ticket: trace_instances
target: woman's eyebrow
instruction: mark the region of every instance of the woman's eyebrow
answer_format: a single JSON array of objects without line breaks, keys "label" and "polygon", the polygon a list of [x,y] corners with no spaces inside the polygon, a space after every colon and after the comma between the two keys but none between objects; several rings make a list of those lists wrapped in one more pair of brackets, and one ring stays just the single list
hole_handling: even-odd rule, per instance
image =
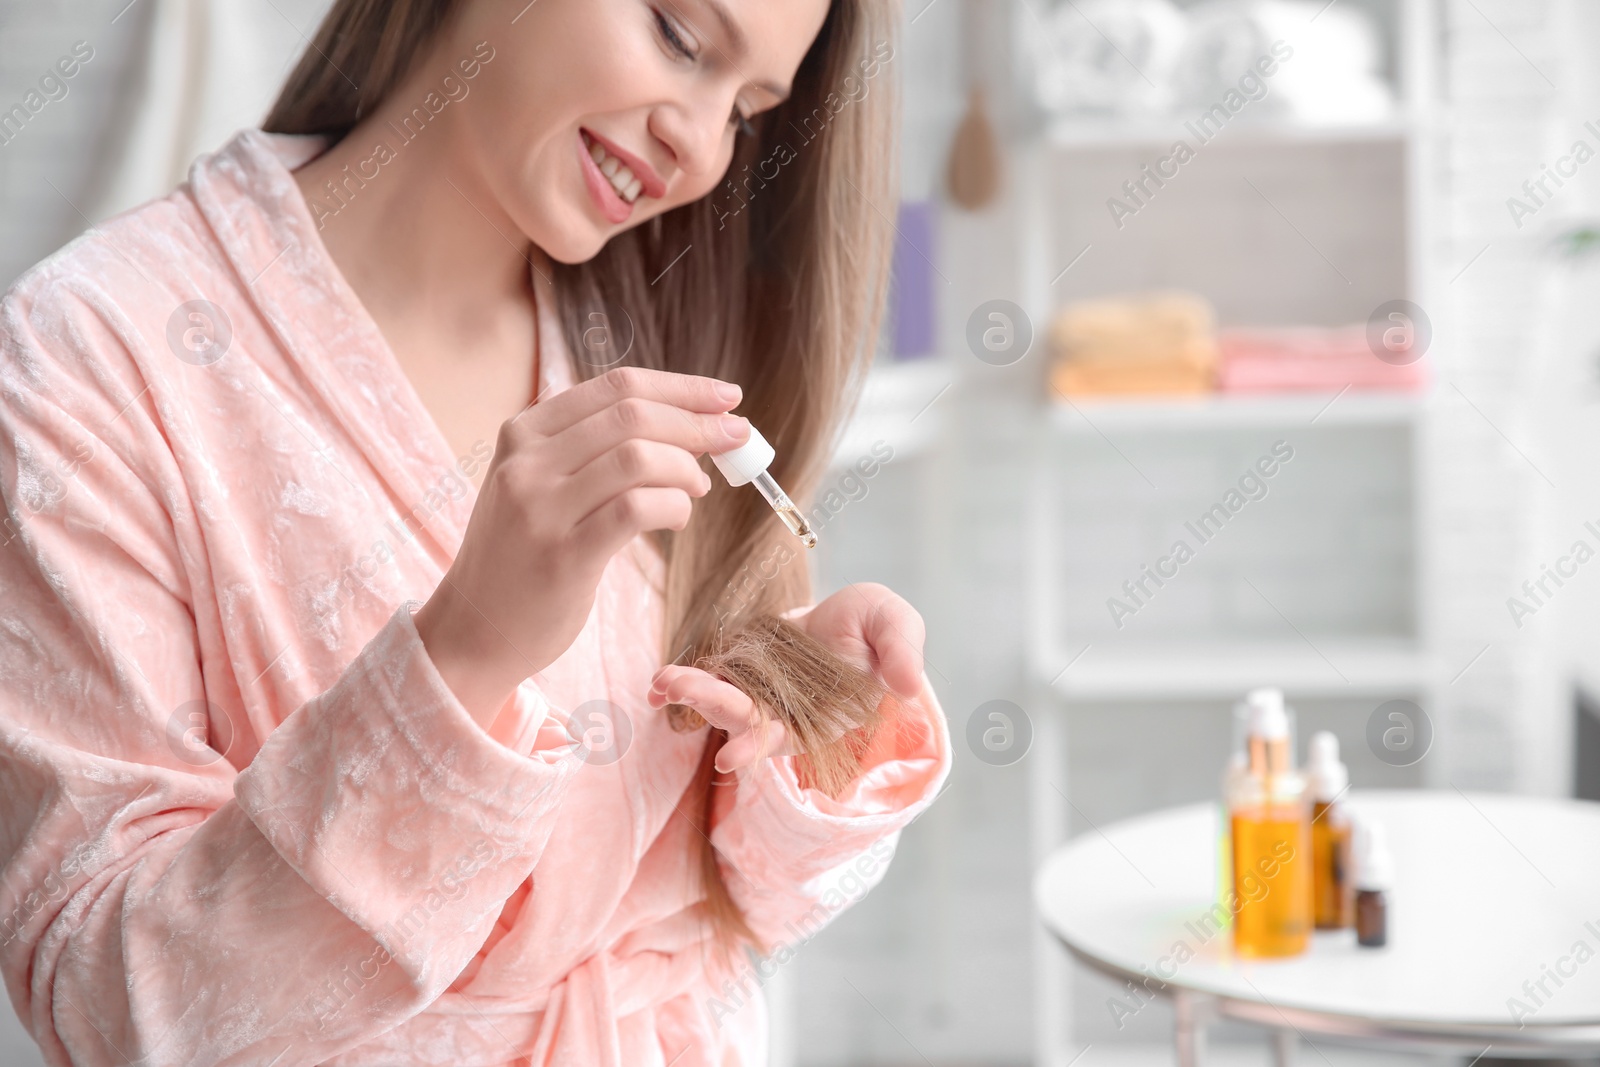
[{"label": "woman's eyebrow", "polygon": [[733,53],[732,58],[744,58],[748,50],[748,41],[741,28],[721,0],[698,0],[699,4],[709,10],[719,23]]},{"label": "woman's eyebrow", "polygon": [[[720,26],[729,46],[729,54],[724,57],[737,69],[736,61],[745,58],[748,53],[748,39],[722,0],[693,0],[700,6],[708,10]],[[768,82],[751,81],[753,85],[772,96],[780,103],[788,99],[792,88]]]}]

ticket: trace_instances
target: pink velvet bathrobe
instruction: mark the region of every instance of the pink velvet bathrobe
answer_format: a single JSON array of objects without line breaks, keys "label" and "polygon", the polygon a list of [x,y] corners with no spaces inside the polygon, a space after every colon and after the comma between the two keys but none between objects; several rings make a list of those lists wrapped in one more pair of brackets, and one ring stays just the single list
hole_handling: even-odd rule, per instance
[{"label": "pink velvet bathrobe", "polygon": [[[609,564],[584,631],[557,663],[520,685],[488,732],[471,720],[433,669],[411,621],[457,552],[476,494],[467,476],[493,449],[455,457],[376,328],[327,255],[291,173],[321,142],[247,132],[195,167],[184,189],[95,230],[31,272],[5,297],[0,333],[0,483],[6,503],[0,563],[0,957],[11,1002],[54,1064],[450,1065],[571,1064],[690,1067],[763,1062],[767,1026],[759,988],[774,964],[717,966],[697,915],[695,829],[676,813],[707,735],[675,733],[645,699],[658,659],[660,557],[641,539]],[[931,801],[949,770],[948,729],[926,686],[838,801],[800,787],[789,758],[766,760],[721,787],[713,836],[733,895],[780,959],[878,881],[904,826]],[[539,315],[545,389],[571,384],[570,357],[548,313]],[[618,724],[580,748],[572,736],[609,706]]]}]

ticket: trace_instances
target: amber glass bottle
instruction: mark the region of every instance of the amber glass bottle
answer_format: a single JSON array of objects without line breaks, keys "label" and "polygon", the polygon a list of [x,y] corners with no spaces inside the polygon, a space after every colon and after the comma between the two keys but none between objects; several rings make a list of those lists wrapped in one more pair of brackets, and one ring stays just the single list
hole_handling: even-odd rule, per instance
[{"label": "amber glass bottle", "polygon": [[1247,697],[1251,709],[1247,772],[1233,779],[1234,794],[1229,799],[1232,846],[1233,889],[1236,899],[1234,946],[1238,955],[1253,957],[1295,956],[1307,947],[1312,926],[1312,851],[1310,815],[1304,780],[1294,769],[1286,713],[1279,690],[1255,690]]},{"label": "amber glass bottle", "polygon": [[1340,929],[1352,925],[1354,896],[1351,884],[1351,858],[1352,824],[1343,800],[1348,788],[1348,771],[1340,761],[1337,736],[1322,730],[1311,737],[1306,775],[1312,802],[1312,834],[1314,922],[1317,929]]}]

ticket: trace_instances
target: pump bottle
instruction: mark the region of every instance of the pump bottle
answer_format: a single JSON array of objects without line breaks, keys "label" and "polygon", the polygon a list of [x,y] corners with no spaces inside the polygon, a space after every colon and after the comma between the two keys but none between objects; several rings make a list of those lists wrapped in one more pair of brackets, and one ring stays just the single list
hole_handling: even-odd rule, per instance
[{"label": "pump bottle", "polygon": [[1234,923],[1235,953],[1248,957],[1280,957],[1297,955],[1307,947],[1312,925],[1312,854],[1309,805],[1304,779],[1294,768],[1287,712],[1280,689],[1257,689],[1246,697],[1250,709],[1245,773],[1234,777],[1229,801],[1232,847],[1233,889],[1237,906]]}]

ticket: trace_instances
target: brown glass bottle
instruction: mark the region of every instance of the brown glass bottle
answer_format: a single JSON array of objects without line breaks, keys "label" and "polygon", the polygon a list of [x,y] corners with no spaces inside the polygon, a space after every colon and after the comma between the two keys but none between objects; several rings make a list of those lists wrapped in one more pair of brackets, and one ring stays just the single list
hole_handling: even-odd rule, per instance
[{"label": "brown glass bottle", "polygon": [[1312,798],[1313,917],[1317,929],[1337,929],[1349,927],[1353,921],[1351,881],[1351,823],[1343,801],[1349,789],[1349,772],[1340,760],[1338,737],[1330,731],[1319,731],[1310,738],[1306,771],[1308,789]]},{"label": "brown glass bottle", "polygon": [[1354,923],[1353,895],[1350,882],[1351,827],[1342,805],[1319,801],[1314,801],[1312,816],[1312,846],[1314,881],[1314,922],[1317,929],[1343,929]]},{"label": "brown glass bottle", "polygon": [[1363,818],[1355,825],[1354,864],[1354,904],[1357,944],[1373,948],[1386,946],[1388,938],[1389,894],[1395,880],[1395,867],[1388,848],[1383,825]]},{"label": "brown glass bottle", "polygon": [[1358,944],[1365,947],[1383,947],[1387,942],[1387,893],[1382,890],[1358,890],[1355,895],[1354,902],[1355,922]]}]

